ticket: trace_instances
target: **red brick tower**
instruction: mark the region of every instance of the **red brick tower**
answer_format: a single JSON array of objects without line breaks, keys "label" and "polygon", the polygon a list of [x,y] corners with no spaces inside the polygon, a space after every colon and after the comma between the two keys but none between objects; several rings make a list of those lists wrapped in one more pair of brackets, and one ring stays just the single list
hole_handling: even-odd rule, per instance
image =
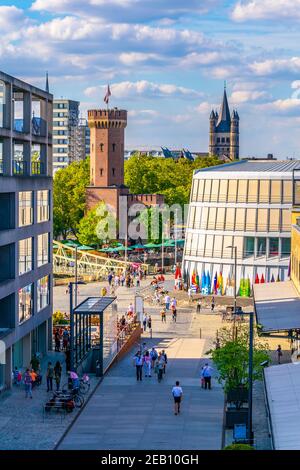
[{"label": "red brick tower", "polygon": [[92,110],[88,111],[88,121],[91,133],[90,138],[91,158],[90,167],[90,185],[87,189],[87,209],[91,209],[102,200],[114,207],[118,217],[119,214],[119,195],[128,195],[128,190],[124,185],[124,130],[127,125],[127,111],[115,109],[106,110]]}]

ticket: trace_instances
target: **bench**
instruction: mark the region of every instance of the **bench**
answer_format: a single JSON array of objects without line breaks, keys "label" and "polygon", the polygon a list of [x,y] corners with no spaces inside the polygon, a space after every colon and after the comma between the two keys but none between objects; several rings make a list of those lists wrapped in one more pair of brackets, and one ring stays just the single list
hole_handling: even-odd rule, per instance
[{"label": "bench", "polygon": [[44,418],[50,416],[51,413],[52,415],[52,410],[55,410],[57,413],[62,411],[61,415],[61,419],[66,416],[67,410],[65,405],[66,404],[62,402],[57,400],[54,402],[48,402],[44,405],[43,406],[43,421],[46,419]]}]

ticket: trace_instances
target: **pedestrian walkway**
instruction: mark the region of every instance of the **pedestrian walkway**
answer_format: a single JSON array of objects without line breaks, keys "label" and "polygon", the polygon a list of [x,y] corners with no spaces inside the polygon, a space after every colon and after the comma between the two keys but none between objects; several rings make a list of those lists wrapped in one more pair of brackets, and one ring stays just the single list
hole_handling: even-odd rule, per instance
[{"label": "pedestrian walkway", "polygon": [[[166,350],[168,357],[167,373],[162,382],[158,383],[156,377],[144,378],[142,382],[137,382],[133,365],[133,352],[127,356],[114,367],[110,371],[99,386],[89,402],[59,446],[60,450],[78,450],[148,449],[163,450],[172,449],[176,450],[199,449],[221,449],[224,395],[221,387],[214,379],[212,391],[201,389],[199,376],[201,367],[207,360],[202,359],[206,350],[206,341],[195,338],[163,338],[156,343],[157,348]],[[174,415],[173,402],[171,390],[176,380],[180,381],[184,395],[181,412],[179,416]],[[146,344],[149,348],[155,343],[149,339]]]}]

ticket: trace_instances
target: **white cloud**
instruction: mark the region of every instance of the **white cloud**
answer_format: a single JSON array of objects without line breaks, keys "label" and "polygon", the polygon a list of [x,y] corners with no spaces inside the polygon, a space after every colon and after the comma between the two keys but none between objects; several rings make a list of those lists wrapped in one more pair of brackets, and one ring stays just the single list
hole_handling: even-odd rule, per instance
[{"label": "white cloud", "polygon": [[119,58],[122,63],[128,66],[132,66],[140,63],[147,62],[150,60],[153,61],[162,60],[162,58],[157,54],[151,53],[131,52],[127,52],[129,53],[124,53],[120,54]]},{"label": "white cloud", "polygon": [[208,65],[215,64],[219,62],[224,59],[224,54],[218,51],[211,51],[207,52],[201,52],[203,53],[194,52],[190,53],[184,57],[181,61],[181,65],[184,66],[191,66]]},{"label": "white cloud", "polygon": [[252,72],[258,76],[267,76],[274,75],[279,73],[283,73],[287,77],[290,73],[294,74],[295,72],[296,74],[300,73],[300,57],[292,57],[287,59],[269,59],[261,62],[257,62],[251,63],[249,67]]},{"label": "white cloud", "polygon": [[212,109],[216,109],[219,108],[219,103],[218,105],[209,103],[210,102],[204,102],[200,103],[195,109],[199,114],[206,114],[208,117]]},{"label": "white cloud", "polygon": [[283,18],[296,19],[300,19],[300,0],[249,0],[245,2],[239,1],[235,6],[232,12],[232,18],[236,21],[241,21],[265,19],[273,20],[278,17],[281,21]]},{"label": "white cloud", "polygon": [[300,115],[300,99],[292,98],[288,98],[286,99],[279,99],[269,103],[261,104],[263,105],[258,105],[258,108],[264,110],[273,112],[289,116]]},{"label": "white cloud", "polygon": [[[178,97],[194,98],[202,94],[194,90],[170,84],[159,84],[143,80],[135,82],[126,81],[109,85],[114,98],[133,98],[137,96],[141,96],[144,98]],[[102,93],[103,94],[105,87],[102,86],[98,87],[87,87],[84,92],[86,96],[93,97]]]},{"label": "white cloud", "polygon": [[243,103],[259,101],[260,100],[267,97],[267,93],[263,91],[254,91],[239,90],[235,91],[231,94],[230,101],[235,105]]}]

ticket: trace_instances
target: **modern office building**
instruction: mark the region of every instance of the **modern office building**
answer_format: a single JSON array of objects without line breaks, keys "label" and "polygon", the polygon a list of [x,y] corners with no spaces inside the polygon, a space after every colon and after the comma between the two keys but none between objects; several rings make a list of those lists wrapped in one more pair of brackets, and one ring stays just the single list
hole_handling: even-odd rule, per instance
[{"label": "modern office building", "polygon": [[5,364],[0,364],[0,390],[11,385],[12,366],[25,367],[29,365],[33,353],[46,353],[52,330],[51,318],[52,314],[52,260],[50,247],[52,238],[52,101],[52,95],[42,90],[21,81],[0,71],[0,342],[1,350],[5,349]]},{"label": "modern office building", "polygon": [[300,166],[298,161],[254,160],[245,160],[237,162],[195,171],[193,180],[187,226],[183,265],[184,272],[191,279],[208,273],[210,281],[221,275],[222,293],[226,293],[229,287],[233,286],[235,255],[235,246],[237,254],[237,289],[245,279],[251,287],[254,283],[284,280],[288,277],[290,264],[292,189],[293,170]]},{"label": "modern office building", "polygon": [[71,163],[75,161],[79,161],[85,159],[90,152],[90,131],[86,119],[79,118],[79,107],[80,103],[76,101],[65,99],[55,99],[53,106],[53,169],[54,175],[57,170],[65,168]]}]

